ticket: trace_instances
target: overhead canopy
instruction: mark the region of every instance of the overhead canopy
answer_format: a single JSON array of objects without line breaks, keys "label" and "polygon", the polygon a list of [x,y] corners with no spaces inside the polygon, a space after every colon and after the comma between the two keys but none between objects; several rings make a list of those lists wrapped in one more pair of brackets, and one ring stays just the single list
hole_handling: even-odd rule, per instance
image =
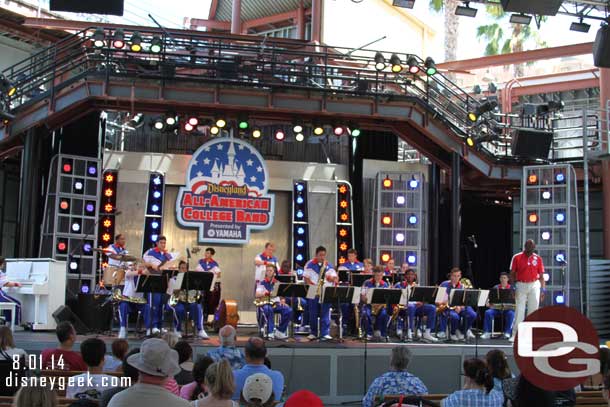
[{"label": "overhead canopy", "polygon": [[[246,21],[265,17],[295,10],[299,8],[301,0],[284,0],[280,1],[272,0],[246,0],[241,2],[241,17],[242,21]],[[232,0],[212,0],[212,4],[209,19],[219,21],[231,21],[232,4]],[[303,0],[303,4],[304,8],[311,8],[311,0]]]}]

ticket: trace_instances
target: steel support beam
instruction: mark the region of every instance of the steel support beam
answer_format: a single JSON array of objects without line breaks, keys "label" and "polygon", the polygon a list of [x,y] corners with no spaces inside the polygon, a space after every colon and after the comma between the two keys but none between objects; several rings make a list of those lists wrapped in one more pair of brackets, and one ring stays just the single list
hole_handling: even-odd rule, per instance
[{"label": "steel support beam", "polygon": [[461,219],[461,157],[456,151],[452,155],[451,182],[451,243],[452,263],[453,267],[460,267]]},{"label": "steel support beam", "polygon": [[241,34],[241,0],[232,0],[231,26],[231,34]]},{"label": "steel support beam", "polygon": [[[601,164],[602,172],[603,210],[603,240],[604,258],[610,259],[610,160],[602,160]],[[602,127],[601,132],[601,137],[604,144],[604,153],[610,150],[609,124],[607,120],[610,116],[607,111],[610,98],[610,69],[606,68],[600,68],[600,80],[599,84],[600,90],[600,109],[604,112],[605,116],[600,122]]]},{"label": "steel support beam", "polygon": [[311,31],[312,29],[311,41],[315,43],[321,43],[322,18],[322,0],[312,0],[312,14]]},{"label": "steel support beam", "polygon": [[429,263],[428,280],[431,284],[436,284],[441,280],[440,275],[439,263],[440,247],[440,225],[439,221],[440,211],[440,198],[441,194],[440,167],[435,163],[429,164],[428,180],[429,190],[428,211],[429,215],[428,230]]},{"label": "steel support beam", "polygon": [[301,40],[305,40],[305,11],[304,4],[303,0],[301,0],[300,3],[299,7],[297,11],[297,39]]}]

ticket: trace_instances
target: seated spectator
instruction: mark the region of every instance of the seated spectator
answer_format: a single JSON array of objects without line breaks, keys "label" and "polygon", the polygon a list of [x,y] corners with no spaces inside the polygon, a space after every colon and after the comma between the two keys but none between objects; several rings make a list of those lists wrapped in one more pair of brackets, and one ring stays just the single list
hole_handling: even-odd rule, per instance
[{"label": "seated spectator", "polygon": [[266,356],[264,360],[264,364],[267,368],[271,369],[272,367],[270,358]]},{"label": "seated spectator", "polygon": [[38,386],[26,387],[22,387],[16,394],[13,401],[12,407],[58,407],[58,400],[56,392],[47,388]]},{"label": "seated spectator", "polygon": [[174,349],[178,352],[179,358],[179,363],[181,368],[181,372],[177,374],[174,378],[178,385],[182,386],[193,381],[193,376],[192,372],[193,368],[192,356],[193,352],[192,347],[185,341],[178,341],[174,347]]},{"label": "seated spectator", "polygon": [[170,347],[170,348],[174,349],[176,343],[180,340],[180,336],[174,332],[169,331],[162,334],[161,338],[167,342]]},{"label": "seated spectator", "polygon": [[112,355],[106,355],[103,370],[105,372],[115,372],[121,367],[124,360],[128,351],[129,347],[127,340],[123,339],[117,339],[113,341],[111,347],[112,351]]},{"label": "seated spectator", "polygon": [[210,365],[206,371],[204,385],[208,391],[207,395],[192,402],[190,406],[197,407],[239,407],[239,403],[230,399],[235,389],[235,384],[231,367],[228,361],[224,359]]},{"label": "seated spectator", "polygon": [[265,374],[271,378],[273,383],[273,391],[276,402],[281,400],[284,384],[284,378],[281,372],[270,369],[264,365],[264,360],[267,353],[265,342],[260,338],[254,337],[249,339],[245,346],[245,355],[246,365],[240,369],[233,372],[234,375],[236,388],[232,398],[234,400],[239,400],[245,382],[248,377],[259,372]]},{"label": "seated spectator", "polygon": [[607,403],[609,407],[610,407],[610,374],[607,373],[604,378],[604,387],[602,391],[602,394],[604,399]]},{"label": "seated spectator", "polygon": [[319,396],[308,390],[300,390],[295,392],[288,398],[284,404],[284,407],[324,407],[324,406]]},{"label": "seated spectator", "polygon": [[[174,346],[179,342],[180,338],[176,333],[172,332],[167,332],[162,335],[162,339],[166,342],[171,349],[174,349]],[[175,377],[170,377],[165,381],[164,386],[167,390],[176,395],[179,396],[180,392],[180,387],[174,378]]]},{"label": "seated spectator", "polygon": [[599,390],[603,389],[604,382],[604,378],[609,371],[610,363],[610,350],[606,347],[601,347],[599,350],[600,368],[600,372],[592,376],[588,377],[585,383],[581,385],[581,390]]},{"label": "seated spectator", "polygon": [[203,356],[205,357],[200,357],[194,365],[192,373],[194,380],[193,382],[183,386],[180,391],[180,396],[187,400],[196,400],[201,397],[205,396],[204,387],[205,373],[207,369],[210,365],[214,363],[213,359],[207,356]]},{"label": "seated spectator", "polygon": [[428,393],[428,389],[420,379],[410,373],[406,370],[412,357],[411,353],[407,347],[403,346],[399,346],[392,349],[390,364],[390,371],[383,374],[374,380],[370,386],[361,404],[365,407],[370,407],[374,406],[377,398],[382,398],[386,395],[422,395]]},{"label": "seated spectator", "polygon": [[127,363],[138,370],[138,382],[127,389],[113,396],[108,407],[131,407],[135,406],[156,407],[190,407],[189,402],[170,393],[163,386],[168,377],[172,377],[180,371],[177,352],[169,347],[165,341],[155,338],[145,340],[142,344],[140,352],[127,358]]},{"label": "seated spectator", "polygon": [[270,377],[262,373],[258,373],[247,377],[241,396],[241,405],[247,407],[272,407],[275,403],[273,392],[273,384]]},{"label": "seated spectator", "polygon": [[493,389],[503,394],[503,389],[502,382],[504,379],[508,379],[512,377],[512,375],[507,360],[506,356],[503,351],[499,350],[490,350],[486,355],[486,361],[489,372],[493,378],[494,384]]},{"label": "seated spectator", "polygon": [[27,353],[22,349],[16,348],[12,332],[9,326],[0,326],[0,360],[12,360],[13,355],[18,355],[21,357],[27,357]]},{"label": "seated spectator", "polygon": [[65,321],[58,324],[56,328],[56,334],[60,344],[58,348],[54,349],[44,349],[42,352],[42,367],[45,369],[75,371],[87,371],[87,366],[78,352],[72,351],[76,338],[76,333],[74,328],[70,322]]},{"label": "seated spectator", "polygon": [[208,351],[207,355],[217,362],[223,359],[227,359],[231,365],[233,370],[241,369],[246,363],[243,353],[235,347],[236,337],[236,332],[234,327],[230,325],[226,325],[219,330],[220,346],[214,350]]},{"label": "seated spectator", "polygon": [[542,389],[529,382],[523,375],[520,375],[517,390],[517,396],[515,400],[511,401],[514,407],[526,407],[530,406],[543,407],[551,407],[555,406],[556,398],[555,392]]},{"label": "seated spectator", "polygon": [[[441,407],[462,407],[466,406],[489,407],[502,407],[504,400],[503,394],[493,389],[494,386],[493,379],[484,361],[477,359],[469,359],[464,361],[463,365],[464,373],[464,386],[462,390],[459,390],[451,394],[446,398],[442,400]],[[537,406],[535,403],[530,405]]]},{"label": "seated spectator", "polygon": [[[129,386],[134,385],[138,380],[138,370],[132,366],[127,363],[127,358],[132,355],[139,353],[139,347],[130,351],[124,358],[122,365],[123,378],[129,378]],[[114,395],[128,388],[129,387],[117,387],[103,391],[99,403],[99,407],[106,407]]]},{"label": "seated spectator", "polygon": [[68,383],[66,390],[66,397],[72,399],[81,399],[100,400],[102,391],[115,387],[112,383],[117,381],[113,376],[103,374],[104,357],[106,352],[106,345],[101,339],[95,338],[89,338],[81,343],[81,354],[88,368],[87,372],[73,377]]}]

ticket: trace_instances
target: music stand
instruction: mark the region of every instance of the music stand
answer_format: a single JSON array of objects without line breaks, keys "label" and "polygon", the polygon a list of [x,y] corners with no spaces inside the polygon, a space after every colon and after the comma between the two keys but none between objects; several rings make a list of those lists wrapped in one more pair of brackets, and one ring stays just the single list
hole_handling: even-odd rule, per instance
[{"label": "music stand", "polygon": [[358,287],[362,287],[362,286],[366,280],[373,278],[373,274],[356,273],[352,273],[350,274],[351,282],[351,286]]},{"label": "music stand", "polygon": [[281,283],[295,283],[296,281],[296,276],[291,274],[279,275],[279,274],[274,277]]},{"label": "music stand", "polygon": [[474,308],[478,308],[479,306],[484,306],[487,296],[485,296],[485,300],[482,305],[480,303],[480,299],[482,298],[482,294],[483,290],[473,289],[453,289],[450,294],[449,303],[449,307],[460,306],[470,306]]},{"label": "music stand", "polygon": [[139,276],[137,285],[136,292],[149,293],[166,293],[168,285],[169,279],[171,278],[173,271],[171,270],[163,270],[161,274],[155,274],[143,275]]},{"label": "music stand", "polygon": [[[213,272],[188,271],[186,272],[177,274],[175,286],[179,287],[178,290],[186,290],[188,300],[188,291],[193,290],[205,292],[213,290],[213,284],[215,280],[215,276]],[[185,322],[185,337],[189,337],[188,330],[188,319]]]},{"label": "music stand", "polygon": [[515,290],[511,289],[506,289],[494,288],[489,291],[489,298],[488,300],[490,305],[494,305],[494,309],[500,310],[501,314],[502,332],[504,332],[504,326],[505,322],[504,317],[504,311],[510,309],[514,308],[515,304]]},{"label": "music stand", "polygon": [[342,310],[340,304],[346,303],[349,304],[356,304],[359,302],[360,288],[351,286],[338,286],[334,287],[324,287],[322,293],[321,303],[331,304],[331,305],[335,306],[339,313],[339,340],[343,341]]},{"label": "music stand", "polygon": [[415,286],[410,288],[409,298],[408,301],[411,302],[419,302],[431,304],[439,303],[443,301],[446,291],[446,287],[422,286]]},{"label": "music stand", "polygon": [[[293,283],[285,283],[281,282],[274,285],[274,289],[271,295],[272,298],[280,296],[281,297],[291,297],[291,306],[294,312],[296,303],[295,298],[306,298],[309,288],[309,286],[305,284]],[[294,336],[294,317],[291,321],[291,336]],[[293,276],[285,276],[288,277],[295,277]]]},{"label": "music stand", "polygon": [[[351,282],[351,278],[350,276],[355,273],[350,270],[346,269],[340,269],[336,272],[338,272],[339,282],[344,283],[349,283]],[[358,273],[356,273],[356,274],[360,274]]]}]

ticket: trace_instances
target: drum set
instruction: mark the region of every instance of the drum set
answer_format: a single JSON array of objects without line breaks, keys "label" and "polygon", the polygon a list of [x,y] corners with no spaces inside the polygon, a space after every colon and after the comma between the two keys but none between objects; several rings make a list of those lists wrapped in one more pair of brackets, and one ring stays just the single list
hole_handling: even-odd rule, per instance
[{"label": "drum set", "polygon": [[[107,288],[120,286],[124,286],[125,276],[127,270],[135,270],[138,265],[139,259],[132,255],[126,254],[116,255],[112,250],[101,248],[93,248],[93,250],[107,256],[110,255],[114,255],[116,260],[120,262],[120,266],[106,266],[105,268],[99,267],[100,272],[99,285],[100,288]],[[102,256],[100,256],[100,264],[101,260]]]}]

